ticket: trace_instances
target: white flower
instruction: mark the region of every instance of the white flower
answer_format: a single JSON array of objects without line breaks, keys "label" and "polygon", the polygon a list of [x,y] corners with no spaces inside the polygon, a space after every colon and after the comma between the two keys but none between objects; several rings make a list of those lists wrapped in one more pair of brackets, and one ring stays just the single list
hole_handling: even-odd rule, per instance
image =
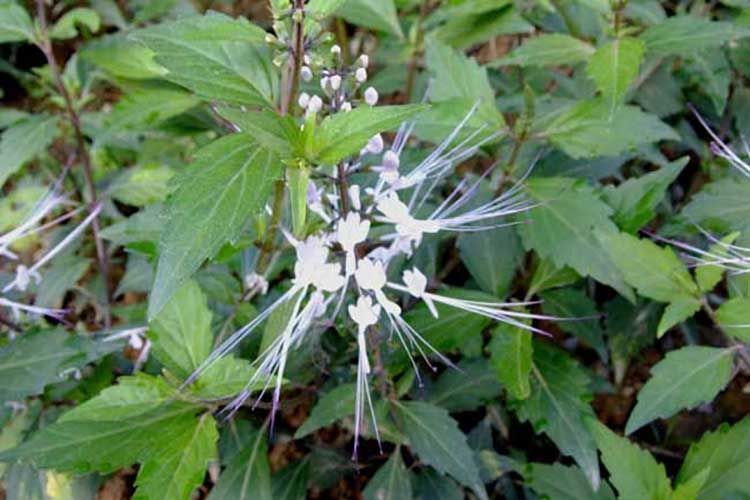
[{"label": "white flower", "polygon": [[16,271],[16,288],[20,291],[26,291],[32,279],[32,278],[38,286],[41,281],[41,277],[39,273],[31,270],[26,266],[22,264],[17,266]]},{"label": "white flower", "polygon": [[352,110],[352,106],[350,102],[343,102],[343,103],[340,108],[342,112],[349,112]]},{"label": "white flower", "polygon": [[356,81],[360,83],[364,83],[367,79],[368,75],[367,74],[367,70],[363,67],[359,67],[355,72],[355,77]]},{"label": "white flower", "polygon": [[337,91],[340,89],[342,80],[341,76],[336,74],[337,75],[332,75],[329,79],[329,81],[330,85],[333,90],[333,91]]},{"label": "white flower", "polygon": [[359,211],[362,208],[360,194],[360,187],[358,184],[354,184],[349,187],[348,192],[349,198],[351,202],[353,210]]},{"label": "white flower", "polygon": [[345,219],[339,219],[337,227],[337,239],[343,249],[346,253],[346,275],[349,276],[354,273],[355,265],[355,246],[366,240],[370,227],[370,220],[362,221],[358,212],[350,212]]},{"label": "white flower", "polygon": [[300,71],[300,75],[304,82],[309,82],[311,81],[313,77],[313,73],[309,66],[305,66],[307,65],[301,67]]},{"label": "white flower", "polygon": [[372,154],[380,154],[383,150],[384,144],[383,138],[381,134],[377,134],[370,138],[365,148],[366,152]]},{"label": "white flower", "polygon": [[369,63],[369,58],[367,54],[361,54],[357,60],[357,64],[363,68],[367,68]]},{"label": "white flower", "polygon": [[383,263],[379,261],[374,261],[368,258],[365,258],[358,261],[355,277],[357,284],[362,288],[374,292],[375,297],[378,302],[388,314],[395,315],[400,315],[401,309],[397,304],[386,297],[382,290],[386,283],[387,279],[384,268]]},{"label": "white flower", "polygon": [[310,95],[305,92],[301,92],[298,98],[298,104],[302,109],[306,109],[307,108],[310,101]]},{"label": "white flower", "polygon": [[426,276],[417,268],[413,266],[412,270],[405,270],[403,273],[403,281],[411,295],[417,298],[423,299],[430,312],[435,318],[439,317],[438,313],[433,301],[431,299],[426,293],[427,284],[428,282]]},{"label": "white flower", "polygon": [[441,228],[433,221],[416,219],[410,214],[408,206],[399,200],[398,195],[394,192],[389,192],[378,201],[377,205],[377,209],[383,216],[377,219],[381,221],[390,223],[394,225],[397,235],[408,238],[418,245],[424,233],[437,233]]},{"label": "white flower", "polygon": [[355,306],[352,304],[348,306],[348,312],[353,321],[358,325],[359,329],[365,329],[368,327],[377,323],[380,314],[381,306],[377,304],[373,305],[372,299],[369,297],[364,295],[360,295]]},{"label": "white flower", "polygon": [[308,103],[307,110],[308,113],[318,113],[322,109],[323,103],[321,98],[317,95],[313,95],[310,99]]},{"label": "white flower", "polygon": [[324,77],[320,79],[320,86],[323,91],[327,94],[329,92],[330,88],[330,79],[328,76],[324,76]]},{"label": "white flower", "polygon": [[377,104],[379,97],[378,93],[374,87],[368,87],[365,91],[364,96],[365,102],[370,106],[374,106]]},{"label": "white flower", "polygon": [[329,251],[321,238],[310,237],[303,241],[296,244],[297,259],[294,270],[295,274],[293,282],[297,288],[305,288],[310,285],[322,290],[330,292],[338,290],[344,283],[344,277],[340,275],[341,267],[339,263],[326,263]]}]

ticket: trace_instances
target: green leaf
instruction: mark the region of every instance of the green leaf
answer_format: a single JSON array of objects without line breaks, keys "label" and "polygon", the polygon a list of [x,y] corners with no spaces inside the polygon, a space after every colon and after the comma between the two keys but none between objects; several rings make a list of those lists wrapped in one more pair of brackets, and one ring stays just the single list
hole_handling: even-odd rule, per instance
[{"label": "green leaf", "polygon": [[550,464],[532,463],[523,474],[531,489],[545,498],[552,500],[578,500],[582,499],[599,500],[614,500],[615,496],[610,487],[607,483],[603,483],[595,493],[582,470],[576,466],[568,466],[557,463]]},{"label": "green leaf", "polygon": [[402,105],[400,106],[379,106],[375,107],[361,106],[347,113],[339,113],[326,117],[320,125],[316,128],[313,149],[308,159],[313,162],[332,165],[347,157],[359,152],[375,134],[396,129],[404,122],[409,120],[427,108],[423,105]]},{"label": "green leaf", "polygon": [[562,330],[575,336],[594,349],[602,360],[607,361],[607,353],[604,341],[604,334],[599,319],[600,315],[595,303],[587,296],[583,290],[575,288],[561,288],[542,293],[540,297],[543,302],[543,312],[548,315],[571,319],[571,321],[561,321],[557,324]]},{"label": "green leaf", "polygon": [[272,477],[272,498],[275,500],[299,500],[305,498],[306,494],[307,484],[309,476],[310,462],[308,458],[304,458],[300,462],[287,466]]},{"label": "green leaf", "polygon": [[193,274],[206,259],[214,256],[225,243],[236,239],[251,216],[260,212],[270,194],[273,182],[281,176],[282,170],[279,159],[247,134],[235,134],[220,139],[199,150],[195,155],[195,161],[176,178],[177,188],[168,201],[166,209],[166,224],[159,243],[160,254],[155,281],[150,297],[148,314],[151,319],[163,308],[182,283]]},{"label": "green leaf", "polygon": [[133,500],[146,500],[156,498],[190,498],[194,490],[203,483],[208,463],[218,457],[216,445],[218,434],[214,418],[209,414],[203,414],[199,419],[184,420],[184,426],[178,430],[177,426],[161,430],[165,434],[169,434],[169,440],[164,435],[160,438],[164,444],[153,451],[140,467],[135,484],[137,488]]},{"label": "green leaf", "polygon": [[589,44],[571,36],[557,33],[547,33],[527,39],[523,44],[501,59],[492,62],[489,66],[496,67],[515,65],[526,67],[535,67],[570,65],[587,61],[595,53],[595,49]]},{"label": "green leaf", "polygon": [[247,360],[229,356],[221,358],[210,364],[190,387],[191,394],[203,400],[219,400],[232,397],[246,389],[252,391],[262,389],[264,382],[260,381],[247,388],[248,381],[255,371]]},{"label": "green leaf", "polygon": [[633,292],[626,284],[623,277],[594,235],[594,231],[616,232],[617,228],[608,217],[613,211],[595,195],[593,189],[580,180],[561,178],[530,179],[527,183],[527,192],[531,198],[540,204],[527,214],[528,223],[517,227],[526,248],[535,250],[539,256],[552,262],[557,268],[570,267],[583,276],[590,276],[603,283],[611,286],[626,297],[633,298]]},{"label": "green leaf", "polygon": [[598,48],[591,58],[586,69],[588,74],[595,82],[602,97],[609,107],[612,116],[624,99],[629,86],[638,75],[640,65],[643,59],[645,47],[643,42],[635,38],[623,37],[614,40]]},{"label": "green leaf", "polygon": [[682,211],[682,215],[690,221],[709,230],[720,232],[735,231],[742,231],[750,229],[750,204],[746,203],[750,196],[750,180],[730,178],[725,178],[706,185],[691,201]]},{"label": "green leaf", "polygon": [[667,353],[665,358],[652,368],[652,376],[638,394],[638,401],[628,420],[625,431],[628,435],[656,418],[666,418],[685,408],[692,408],[698,405],[712,400],[725,387],[732,377],[734,350],[700,346],[689,346]]},{"label": "green leaf", "polygon": [[686,60],[686,71],[700,87],[700,91],[708,97],[718,115],[723,114],[726,105],[732,78],[732,69],[721,48],[714,48],[693,53]]},{"label": "green leaf", "polygon": [[629,150],[635,150],[638,146],[663,140],[680,140],[679,135],[670,127],[653,115],[645,113],[637,107],[627,105],[619,107],[613,115],[608,103],[601,99],[593,99],[579,102],[558,116],[540,133],[545,136],[557,147],[573,158],[579,158],[601,156],[613,156]]},{"label": "green leaf", "polygon": [[440,25],[431,30],[431,35],[442,42],[457,48],[466,48],[483,43],[497,36],[533,32],[535,28],[525,20],[517,8],[508,0],[484,0],[451,4],[443,4],[440,9],[435,9],[430,15],[425,24],[430,25],[443,21]]},{"label": "green leaf", "polygon": [[355,403],[355,384],[344,384],[338,386],[321,397],[310,413],[309,417],[297,430],[294,435],[294,439],[299,439],[319,429],[330,425],[341,419],[353,414]]},{"label": "green leaf", "polygon": [[364,500],[413,500],[412,487],[409,473],[402,460],[399,448],[396,448],[386,463],[378,469],[378,470],[368,483],[363,493]]},{"label": "green leaf", "polygon": [[58,133],[58,118],[44,115],[35,115],[25,120],[17,123],[6,129],[0,137],[0,186],[1,188],[8,178],[16,172],[26,163],[46,150]]},{"label": "green leaf", "polygon": [[95,10],[88,8],[82,8],[78,7],[66,12],[61,18],[56,21],[49,34],[52,39],[66,39],[75,38],[78,34],[77,25],[82,25],[87,27],[93,34],[100,30],[101,21],[99,15]]},{"label": "green leaf", "polygon": [[459,485],[449,477],[441,474],[432,468],[426,467],[414,475],[413,487],[414,491],[414,500],[464,500],[465,494]]},{"label": "green leaf", "polygon": [[593,426],[595,430],[596,439],[602,455],[602,460],[610,473],[610,481],[618,491],[618,498],[624,500],[670,500],[672,496],[671,486],[663,465],[656,462],[650,454],[642,450],[627,439],[616,435],[601,423],[597,422]]},{"label": "green leaf", "polygon": [[211,329],[211,312],[208,308],[206,298],[197,284],[192,279],[180,287],[165,306],[151,321],[149,327],[149,336],[152,342],[152,351],[155,357],[168,369],[183,380],[190,376],[210,354],[213,340]]},{"label": "green leaf", "polygon": [[530,297],[545,290],[572,284],[582,279],[574,270],[566,266],[559,268],[554,265],[551,260],[536,258],[533,267],[533,274],[528,289],[528,296]]},{"label": "green leaf", "polygon": [[339,16],[351,23],[398,36],[399,38],[403,38],[403,33],[399,21],[395,5],[393,0],[381,0],[377,2],[373,2],[369,0],[347,0],[334,12]]},{"label": "green leaf", "polygon": [[314,16],[322,18],[332,14],[348,0],[310,0],[306,6],[306,11]]},{"label": "green leaf", "polygon": [[67,378],[66,373],[73,369],[81,368],[88,363],[99,358],[108,353],[121,348],[121,343],[95,341],[84,335],[71,334],[61,329],[47,330],[27,331],[12,341],[7,342],[0,350],[0,401],[20,401],[28,396],[40,394],[48,384],[60,382]]},{"label": "green leaf", "polygon": [[596,418],[588,402],[591,398],[589,377],[578,363],[566,353],[543,342],[537,341],[534,345],[531,394],[529,398],[512,402],[519,420],[531,422],[536,432],[547,434],[563,453],[572,457],[583,470],[587,479],[594,489],[599,488],[600,478],[594,438],[587,423]]},{"label": "green leaf", "polygon": [[691,500],[699,498],[699,493],[708,479],[710,471],[710,468],[705,468],[697,474],[684,482],[680,484],[676,485],[672,498],[675,499],[687,499]]},{"label": "green leaf", "polygon": [[488,361],[482,358],[463,360],[458,364],[458,370],[449,367],[437,380],[426,392],[426,401],[452,412],[472,410],[481,406],[484,402],[493,400],[500,395],[501,388],[496,375]]},{"label": "green leaf", "polygon": [[532,367],[533,349],[531,332],[505,323],[500,323],[493,331],[489,348],[491,355],[491,362],[502,385],[513,399],[527,399],[531,393],[530,375]]},{"label": "green leaf", "polygon": [[506,226],[487,230],[461,233],[458,237],[456,243],[460,253],[461,260],[465,265],[482,290],[499,297],[505,296],[509,290],[511,283],[522,260],[524,255],[523,249],[514,227]]},{"label": "green leaf", "polygon": [[261,429],[253,431],[248,442],[230,461],[208,496],[206,500],[269,500],[273,499],[271,487],[271,479],[266,438],[266,428],[264,425]]},{"label": "green leaf", "polygon": [[155,61],[169,71],[164,77],[193,91],[202,98],[211,100],[216,99],[239,104],[270,107],[274,105],[277,88],[277,74],[271,64],[269,52],[264,41],[265,32],[244,18],[233,19],[223,14],[211,12],[203,16],[186,17],[134,32],[131,36],[144,44],[155,53]]},{"label": "green leaf", "polygon": [[728,22],[720,22],[712,21],[706,18],[682,15],[671,17],[646,29],[640,38],[645,42],[648,53],[655,56],[683,55],[712,47],[718,47],[736,37],[747,36],[747,30]]},{"label": "green leaf", "polygon": [[613,220],[624,232],[635,233],[656,216],[655,208],[660,204],[664,197],[667,189],[675,180],[688,162],[689,158],[683,157],[657,170],[638,177],[632,177],[616,187],[606,186],[603,192],[603,198],[614,210]]},{"label": "green leaf", "polygon": [[195,96],[176,86],[162,82],[148,82],[135,85],[114,106],[106,121],[109,131],[116,131],[134,129],[139,130],[151,128],[198,105],[200,102]]},{"label": "green leaf", "polygon": [[84,60],[94,64],[113,76],[132,79],[141,79],[160,78],[168,72],[154,61],[154,53],[148,48],[127,38],[123,33],[113,35],[106,35],[89,43],[80,50],[79,56]]},{"label": "green leaf", "polygon": [[486,492],[479,476],[479,472],[471,450],[466,441],[466,437],[459,429],[456,421],[451,418],[447,411],[427,403],[415,401],[395,402],[403,431],[409,441],[410,446],[422,461],[430,465],[440,472],[449,474],[461,483],[469,487],[481,498],[487,499]]},{"label": "green leaf", "polygon": [[431,102],[436,103],[451,101],[450,115],[459,119],[445,124],[441,135],[444,137],[454,129],[457,122],[464,118],[475,105],[479,103],[474,119],[475,123],[485,125],[493,132],[503,127],[505,123],[502,115],[497,109],[495,102],[495,93],[489,81],[486,68],[481,67],[475,60],[467,57],[461,52],[435,40],[429,39],[426,46],[426,64],[433,77],[430,93]]},{"label": "green leaf", "polygon": [[[713,264],[702,264],[695,267],[695,279],[701,291],[706,292],[710,292],[721,280],[724,274],[725,270],[721,265]],[[726,246],[732,244],[740,236],[740,232],[734,232],[729,234],[716,243],[710,246],[709,253],[720,258],[725,258],[729,255]]]},{"label": "green leaf", "polygon": [[216,109],[219,115],[238,127],[244,132],[253,136],[259,143],[276,154],[283,160],[288,159],[295,155],[301,155],[301,151],[297,151],[301,140],[299,128],[292,117],[288,116],[283,117],[271,110],[249,111],[227,106],[221,106]]},{"label": "green leaf", "polygon": [[26,10],[20,5],[13,1],[6,0],[0,3],[0,43],[28,41],[32,41],[36,38],[31,18]]},{"label": "green leaf", "polygon": [[641,295],[658,301],[670,303],[672,309],[666,311],[656,335],[660,336],[671,326],[689,317],[700,308],[699,290],[685,266],[669,247],[660,247],[649,240],[641,239],[625,233],[600,233],[599,238],[627,282],[636,288]]},{"label": "green leaf", "polygon": [[732,426],[725,423],[714,431],[705,433],[698,442],[692,444],[677,476],[677,484],[684,484],[708,469],[708,477],[700,489],[699,500],[706,500],[722,498],[731,498],[733,494],[750,495],[750,483],[747,478],[750,473],[750,418],[745,418]]},{"label": "green leaf", "polygon": [[147,459],[152,453],[168,445],[173,438],[195,422],[195,415],[199,408],[190,404],[169,400],[173,393],[158,379],[145,375],[134,377],[122,377],[118,385],[106,389],[97,396],[63,415],[53,424],[46,426],[17,448],[0,453],[0,460],[30,462],[40,468],[52,468],[62,472],[81,473],[95,471],[106,473]]},{"label": "green leaf", "polygon": [[743,342],[750,342],[750,298],[742,297],[736,297],[725,302],[720,306],[716,312],[717,319],[722,328],[731,336]]}]

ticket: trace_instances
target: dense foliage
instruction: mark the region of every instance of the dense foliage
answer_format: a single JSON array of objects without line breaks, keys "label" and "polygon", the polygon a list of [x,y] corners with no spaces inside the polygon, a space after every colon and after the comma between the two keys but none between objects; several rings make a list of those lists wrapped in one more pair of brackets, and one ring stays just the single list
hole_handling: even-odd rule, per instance
[{"label": "dense foliage", "polygon": [[750,166],[743,161],[750,123],[750,2],[686,0],[152,0],[0,0],[0,363],[0,489],[8,499],[373,498],[750,499]]}]

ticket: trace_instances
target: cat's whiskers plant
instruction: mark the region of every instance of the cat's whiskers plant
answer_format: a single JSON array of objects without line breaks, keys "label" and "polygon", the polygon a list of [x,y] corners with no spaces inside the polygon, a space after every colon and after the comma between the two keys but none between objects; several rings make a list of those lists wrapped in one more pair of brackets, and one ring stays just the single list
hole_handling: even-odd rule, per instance
[{"label": "cat's whiskers plant", "polygon": [[[278,409],[289,353],[302,344],[313,330],[324,331],[340,313],[356,323],[357,369],[354,433],[354,451],[355,457],[367,407],[379,442],[368,378],[372,372],[368,349],[368,338],[377,343],[380,330],[393,334],[406,352],[420,385],[419,366],[412,353],[417,352],[431,369],[435,369],[429,358],[435,357],[451,367],[451,363],[403,318],[398,296],[408,296],[425,303],[435,318],[439,317],[437,305],[463,310],[533,332],[544,333],[530,323],[535,319],[554,319],[549,317],[525,312],[532,302],[487,302],[461,299],[427,291],[427,277],[416,267],[404,272],[403,284],[387,281],[389,266],[397,255],[411,256],[420,245],[425,234],[479,231],[511,224],[508,217],[533,209],[535,205],[523,194],[521,181],[503,195],[483,203],[474,202],[486,174],[471,182],[463,180],[424,218],[416,213],[435,199],[435,194],[458,164],[476,154],[480,147],[497,137],[498,133],[466,132],[465,128],[477,109],[475,105],[459,124],[429,155],[406,174],[402,174],[401,155],[409,143],[413,123],[403,123],[389,149],[381,134],[373,135],[357,157],[345,159],[333,168],[331,177],[323,176],[308,184],[306,198],[310,211],[319,217],[323,227],[299,240],[290,229],[281,229],[296,253],[292,286],[250,322],[227,338],[186,381],[187,385],[261,326],[284,303],[292,310],[289,319],[278,334],[253,362],[255,370],[242,391],[224,408],[223,413],[232,415],[256,392],[254,408],[268,390],[272,390],[272,416]],[[334,70],[320,70],[323,96],[301,93],[297,103],[305,112],[306,128],[325,115],[350,112],[350,106],[374,106],[379,96],[372,86],[365,89],[367,59],[360,57],[352,68],[344,68],[334,47]],[[377,176],[364,184],[352,183],[351,173],[369,170]],[[315,72],[306,65],[302,75],[311,80]]]}]

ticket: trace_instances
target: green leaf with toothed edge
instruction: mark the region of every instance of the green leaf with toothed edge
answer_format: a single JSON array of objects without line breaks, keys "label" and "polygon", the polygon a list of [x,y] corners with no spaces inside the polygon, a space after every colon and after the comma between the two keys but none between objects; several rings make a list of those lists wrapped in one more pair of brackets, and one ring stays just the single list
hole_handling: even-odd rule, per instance
[{"label": "green leaf with toothed edge", "polygon": [[492,67],[499,67],[511,65],[516,65],[525,67],[534,66],[553,66],[568,65],[586,61],[595,53],[595,49],[589,44],[569,35],[553,33],[551,34],[544,34],[528,39],[519,47],[506,56],[488,65]]},{"label": "green leaf with toothed edge", "polygon": [[363,493],[364,500],[409,500],[413,498],[412,493],[411,474],[406,468],[401,458],[399,448],[396,448],[384,465],[382,465],[368,483]]},{"label": "green leaf with toothed edge", "polygon": [[207,500],[272,500],[271,478],[266,437],[267,433],[266,425],[253,431],[245,445],[231,460],[208,495]]},{"label": "green leaf with toothed edge", "polygon": [[495,370],[497,377],[512,398],[520,400],[528,398],[531,393],[531,387],[530,380],[533,354],[532,333],[518,327],[501,322],[493,331],[489,347],[491,356],[490,360]]},{"label": "green leaf with toothed edge", "polygon": [[638,394],[638,400],[628,420],[625,430],[626,434],[630,434],[656,418],[667,418],[685,408],[692,408],[702,403],[710,401],[728,384],[732,377],[734,353],[732,349],[697,346],[688,346],[668,353],[665,358],[653,367],[651,377]]},{"label": "green leaf with toothed edge", "polygon": [[60,118],[44,115],[34,115],[27,119],[16,123],[4,131],[0,137],[0,189],[7,179],[35,157],[43,153],[59,133],[58,124]]},{"label": "green leaf with toothed edge", "polygon": [[612,115],[624,99],[629,86],[638,74],[640,65],[643,59],[644,51],[644,43],[636,38],[624,37],[614,40],[598,48],[591,58],[586,69],[589,76],[594,80],[601,95],[608,105]]},{"label": "green leaf with toothed edge", "polygon": [[281,163],[277,156],[266,149],[251,136],[246,134],[234,134],[220,139],[202,148],[196,153],[194,162],[175,178],[176,189],[166,203],[165,226],[159,242],[159,258],[154,285],[149,298],[149,317],[154,318],[179,288],[200,266],[207,259],[213,257],[223,245],[236,239],[251,217],[261,211],[270,195],[274,181],[280,178],[283,172]]}]

